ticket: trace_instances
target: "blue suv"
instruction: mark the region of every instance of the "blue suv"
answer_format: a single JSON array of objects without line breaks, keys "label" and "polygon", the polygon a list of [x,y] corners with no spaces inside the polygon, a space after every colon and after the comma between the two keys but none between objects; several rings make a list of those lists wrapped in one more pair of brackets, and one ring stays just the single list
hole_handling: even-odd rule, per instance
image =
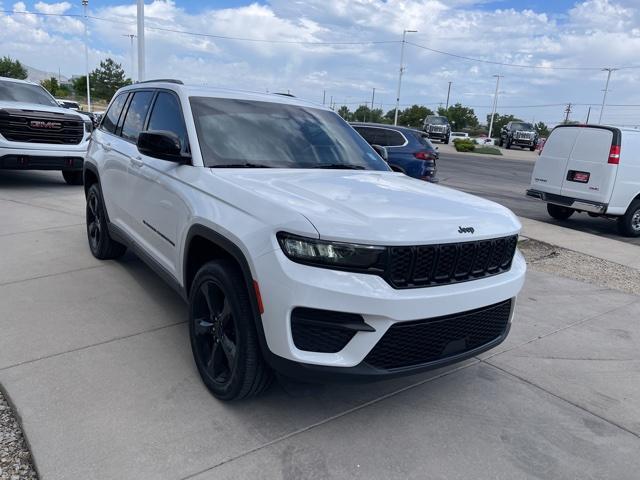
[{"label": "blue suv", "polygon": [[438,181],[436,177],[437,168],[436,163],[439,155],[437,150],[426,136],[425,132],[409,128],[382,124],[353,122],[352,127],[370,144],[385,147],[388,154],[387,162],[393,170],[404,173],[409,176],[434,183]]}]

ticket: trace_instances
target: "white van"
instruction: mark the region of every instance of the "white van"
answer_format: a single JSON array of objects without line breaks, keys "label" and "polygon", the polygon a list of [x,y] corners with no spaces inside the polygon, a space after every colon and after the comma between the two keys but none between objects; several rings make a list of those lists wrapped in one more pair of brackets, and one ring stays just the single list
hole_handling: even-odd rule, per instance
[{"label": "white van", "polygon": [[527,195],[546,202],[548,212],[554,219],[566,220],[575,212],[585,212],[592,216],[601,216],[617,219],[620,233],[629,236],[640,236],[640,131],[636,130],[597,125],[581,125],[577,126],[563,125],[555,128],[551,133],[535,165]]}]

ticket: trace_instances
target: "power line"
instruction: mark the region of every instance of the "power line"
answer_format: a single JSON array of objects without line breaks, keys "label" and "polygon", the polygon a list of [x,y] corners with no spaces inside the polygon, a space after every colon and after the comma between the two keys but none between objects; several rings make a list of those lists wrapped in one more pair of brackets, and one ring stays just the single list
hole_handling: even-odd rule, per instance
[{"label": "power line", "polygon": [[[493,61],[471,57],[444,51],[407,41],[406,43],[415,47],[436,53],[460,59],[482,63],[507,67],[509,67],[555,70],[560,70],[601,71],[603,67],[581,67],[577,66],[573,67],[561,67],[551,66],[535,65],[519,64]],[[640,68],[640,66],[625,66],[621,67],[617,67],[617,69],[635,69]]]}]

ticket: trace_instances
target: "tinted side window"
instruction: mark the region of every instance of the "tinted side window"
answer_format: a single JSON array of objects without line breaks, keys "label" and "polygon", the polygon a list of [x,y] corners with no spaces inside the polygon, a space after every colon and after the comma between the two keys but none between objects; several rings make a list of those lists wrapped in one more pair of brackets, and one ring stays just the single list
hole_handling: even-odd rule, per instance
[{"label": "tinted side window", "polygon": [[183,148],[188,147],[186,129],[182,112],[176,96],[166,92],[160,92],[156,98],[148,126],[148,130],[163,130],[173,132],[179,137]]},{"label": "tinted side window", "polygon": [[128,94],[126,92],[118,95],[111,104],[108,110],[104,116],[103,120],[101,124],[101,128],[111,133],[114,133],[121,113],[125,103]]},{"label": "tinted side window", "polygon": [[131,141],[136,142],[139,134],[142,131],[148,110],[154,93],[150,91],[140,91],[135,93],[130,103],[122,129],[122,137]]},{"label": "tinted side window", "polygon": [[370,144],[375,144],[376,134],[376,130],[371,128],[365,127],[354,127],[355,130]]},{"label": "tinted side window", "polygon": [[385,146],[400,146],[404,144],[405,140],[404,136],[400,133],[396,131],[390,130],[385,130],[386,142]]}]

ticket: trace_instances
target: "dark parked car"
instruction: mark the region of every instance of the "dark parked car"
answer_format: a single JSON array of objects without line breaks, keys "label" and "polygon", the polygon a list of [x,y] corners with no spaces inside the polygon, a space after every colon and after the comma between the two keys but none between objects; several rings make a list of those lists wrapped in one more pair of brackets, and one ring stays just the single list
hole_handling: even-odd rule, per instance
[{"label": "dark parked car", "polygon": [[437,168],[438,151],[429,140],[424,132],[410,128],[371,123],[352,123],[353,128],[371,145],[378,145],[386,148],[388,155],[387,162],[392,169],[404,173],[409,176],[432,182],[437,182],[436,174]]}]

